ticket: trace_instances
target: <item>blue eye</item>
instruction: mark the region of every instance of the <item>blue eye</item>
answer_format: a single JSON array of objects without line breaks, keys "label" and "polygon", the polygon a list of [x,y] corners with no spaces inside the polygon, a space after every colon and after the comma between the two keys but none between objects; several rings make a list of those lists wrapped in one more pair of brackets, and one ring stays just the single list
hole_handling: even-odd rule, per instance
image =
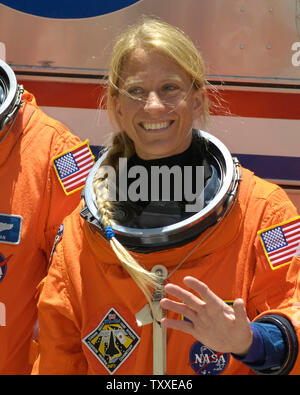
[{"label": "blue eye", "polygon": [[180,88],[177,85],[173,84],[167,84],[163,86],[162,89],[163,91],[170,92],[176,91]]},{"label": "blue eye", "polygon": [[143,93],[143,89],[138,87],[132,87],[134,88],[130,88],[128,91],[128,93],[132,96],[141,96]]}]

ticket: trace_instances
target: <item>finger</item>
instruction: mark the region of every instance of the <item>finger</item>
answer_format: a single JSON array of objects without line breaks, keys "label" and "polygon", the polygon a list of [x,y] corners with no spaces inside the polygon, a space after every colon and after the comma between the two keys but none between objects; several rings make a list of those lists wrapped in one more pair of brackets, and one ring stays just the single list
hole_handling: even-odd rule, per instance
[{"label": "finger", "polygon": [[193,334],[194,328],[193,323],[187,321],[181,320],[177,320],[165,318],[164,317],[161,321],[162,326],[172,329],[179,330],[186,333],[191,334]]},{"label": "finger", "polygon": [[243,300],[239,298],[240,299],[236,299],[233,304],[233,308],[236,320],[248,322],[249,321],[245,307]]},{"label": "finger", "polygon": [[247,355],[249,351],[253,341],[253,333],[250,326],[250,321],[247,315],[243,300],[239,298],[234,301],[233,308],[237,325],[239,329],[240,341],[239,350],[233,352],[239,355],[243,356]]},{"label": "finger", "polygon": [[189,307],[182,303],[176,302],[166,298],[163,298],[160,302],[161,307],[165,310],[169,310],[179,314],[187,318],[192,321],[194,321],[195,320],[196,312]]},{"label": "finger", "polygon": [[173,296],[182,301],[187,305],[188,305],[197,311],[197,307],[198,308],[204,304],[199,298],[190,292],[174,284],[168,283],[170,284],[166,284],[165,289],[166,293]]},{"label": "finger", "polygon": [[188,276],[183,279],[185,285],[197,292],[201,299],[207,304],[214,304],[219,303],[217,304],[221,304],[225,303],[213,292],[210,289],[206,284],[193,277],[189,276]]}]

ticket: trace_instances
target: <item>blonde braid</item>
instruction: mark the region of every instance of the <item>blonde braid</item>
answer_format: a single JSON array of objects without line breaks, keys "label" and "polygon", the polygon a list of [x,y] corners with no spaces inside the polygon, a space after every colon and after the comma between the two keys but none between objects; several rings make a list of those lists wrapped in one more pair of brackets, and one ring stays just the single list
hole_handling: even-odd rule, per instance
[{"label": "blonde braid", "polygon": [[[153,312],[152,305],[152,294],[149,288],[155,288],[159,285],[161,285],[160,278],[155,274],[144,269],[118,240],[113,235],[109,240],[112,249],[124,267],[142,291],[147,299]],[[110,227],[112,224],[114,209],[113,202],[109,201],[108,184],[108,177],[104,178],[101,174],[101,165],[95,176],[93,185],[98,209],[100,213],[103,224],[105,228]],[[118,166],[118,159],[121,157],[130,157],[134,151],[134,146],[125,141],[124,137],[120,133],[114,137],[112,146],[109,150],[105,159],[105,165],[109,165],[116,169]]]}]

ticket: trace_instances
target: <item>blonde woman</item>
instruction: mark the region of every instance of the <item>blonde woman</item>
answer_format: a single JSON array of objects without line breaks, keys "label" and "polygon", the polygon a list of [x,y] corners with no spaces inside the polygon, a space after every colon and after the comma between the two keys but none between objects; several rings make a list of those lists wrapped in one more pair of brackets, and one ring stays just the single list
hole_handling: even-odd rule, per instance
[{"label": "blonde woman", "polygon": [[114,131],[111,143],[91,171],[85,189],[85,202],[64,221],[61,238],[55,246],[51,267],[42,289],[39,304],[40,336],[40,354],[33,370],[34,374],[249,374],[257,373],[272,374],[299,373],[297,309],[299,257],[295,256],[283,264],[271,264],[263,248],[263,242],[282,222],[297,229],[299,221],[295,208],[281,189],[256,177],[249,171],[240,167],[220,141],[207,133],[193,129],[193,122],[200,119],[205,128],[209,108],[203,61],[198,51],[186,35],[175,27],[156,19],[144,18],[141,22],[127,29],[118,39],[113,50],[109,76],[108,97],[108,110]]}]

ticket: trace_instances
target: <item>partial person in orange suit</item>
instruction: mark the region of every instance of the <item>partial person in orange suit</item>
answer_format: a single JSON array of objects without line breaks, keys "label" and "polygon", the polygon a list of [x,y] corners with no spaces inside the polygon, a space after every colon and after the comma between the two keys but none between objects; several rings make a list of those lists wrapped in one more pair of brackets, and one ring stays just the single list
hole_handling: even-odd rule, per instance
[{"label": "partial person in orange suit", "polygon": [[2,59],[0,65],[0,180],[1,184],[0,203],[0,374],[30,374],[36,349],[36,341],[33,334],[37,319],[37,287],[46,273],[55,237],[64,216],[72,211],[80,200],[80,188],[69,189],[64,185],[63,160],[67,160],[63,154],[68,155],[83,145],[80,139],[71,133],[66,126],[48,116],[38,107],[35,97],[18,84],[14,72]]},{"label": "partial person in orange suit", "polygon": [[299,374],[300,304],[299,274],[300,258],[297,249],[300,239],[300,218],[295,207],[281,188],[256,176],[240,165],[220,140],[206,131],[194,129],[194,121],[201,119],[203,129],[207,130],[208,100],[204,63],[196,47],[182,31],[158,19],[145,18],[129,28],[116,40],[112,55],[108,81],[107,108],[114,127],[111,144],[97,161],[87,178],[83,202],[64,220],[49,272],[45,280],[38,305],[40,328],[40,354],[34,365],[33,374],[128,374],[135,375],[164,374],[173,375],[232,374]]}]

